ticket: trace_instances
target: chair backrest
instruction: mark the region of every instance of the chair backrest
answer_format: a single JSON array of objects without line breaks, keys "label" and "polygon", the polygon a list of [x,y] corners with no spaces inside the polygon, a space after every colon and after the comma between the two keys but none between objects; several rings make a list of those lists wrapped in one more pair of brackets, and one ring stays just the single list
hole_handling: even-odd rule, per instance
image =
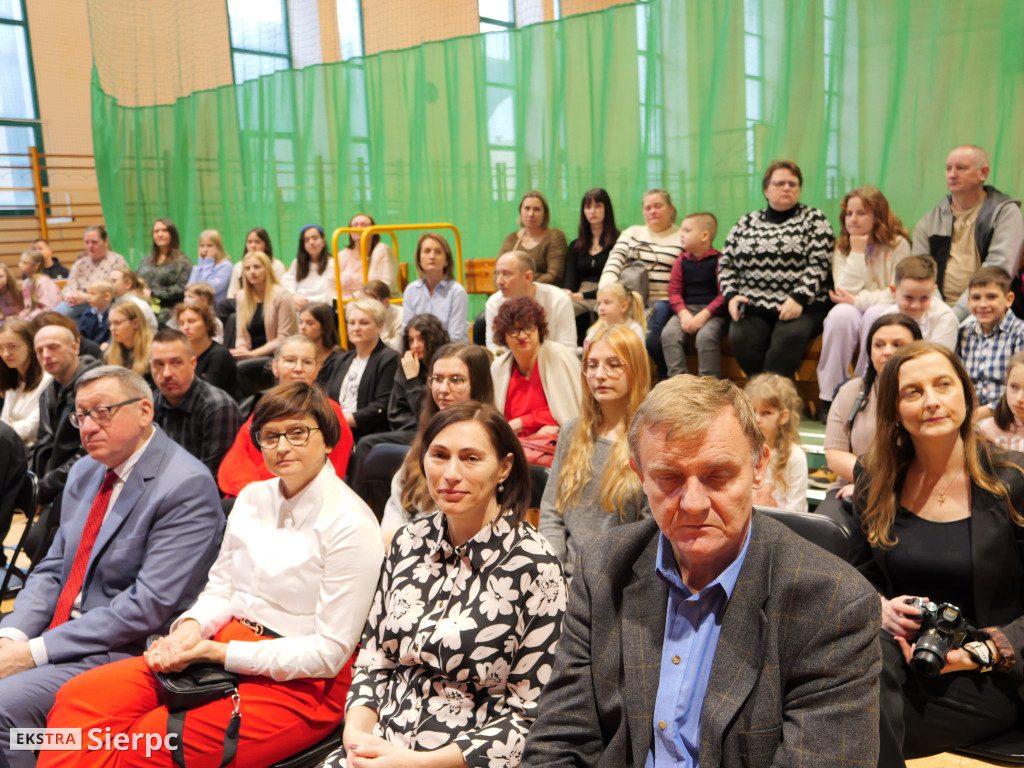
[{"label": "chair backrest", "polygon": [[403,445],[382,443],[373,447],[366,456],[359,470],[356,486],[362,489],[368,503],[380,521],[384,508],[390,495],[391,482],[395,474],[401,467],[410,449],[409,445]]},{"label": "chair backrest", "polygon": [[549,476],[550,470],[546,467],[530,464],[529,469],[531,484],[531,492],[530,509],[539,509],[540,505]]},{"label": "chair backrest", "polygon": [[845,561],[849,554],[851,534],[849,530],[836,521],[828,517],[814,513],[805,513],[766,507],[754,506],[757,511],[784,524],[794,532]]},{"label": "chair backrest", "polygon": [[33,514],[37,505],[38,491],[38,483],[36,475],[32,471],[28,471],[20,489],[18,496],[15,502],[15,510],[24,513],[31,511]]}]

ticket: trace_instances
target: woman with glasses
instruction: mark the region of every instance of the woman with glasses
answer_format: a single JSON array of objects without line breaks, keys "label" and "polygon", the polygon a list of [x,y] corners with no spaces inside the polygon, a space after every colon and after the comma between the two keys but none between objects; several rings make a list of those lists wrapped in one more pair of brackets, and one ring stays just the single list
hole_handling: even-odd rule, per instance
[{"label": "woman with glasses", "polygon": [[637,476],[630,467],[626,436],[632,417],[648,393],[650,378],[649,360],[643,341],[633,332],[622,325],[606,328],[589,345],[582,361],[583,399],[580,418],[568,421],[560,436],[541,504],[539,529],[560,559],[567,576],[571,577],[576,556],[597,538],[614,526],[637,521],[650,515],[648,503]]},{"label": "woman with glasses", "polygon": [[574,350],[554,341],[546,341],[547,325],[544,309],[531,298],[523,297],[504,302],[500,308],[493,325],[493,343],[510,350],[497,358],[491,367],[495,391],[495,405],[502,411],[522,443],[530,463],[550,467],[560,427],[579,415],[581,398],[580,365]]},{"label": "woman with glasses", "polygon": [[437,350],[430,367],[430,374],[427,378],[427,393],[423,400],[418,429],[404,463],[392,480],[391,495],[385,507],[381,524],[386,550],[397,528],[416,517],[430,512],[434,507],[418,458],[423,433],[432,418],[439,410],[472,400],[493,405],[494,399],[493,383],[489,368],[491,361],[489,353],[482,347],[468,344],[446,344]]},{"label": "woman with glasses", "polygon": [[[193,606],[172,624],[170,633],[151,644],[144,655],[102,666],[72,680],[59,691],[50,715],[52,727],[79,727],[114,738],[135,733],[166,735],[170,724],[167,710],[160,704],[154,672],[177,672],[195,663],[213,663],[237,674],[241,715],[235,764],[255,768],[272,765],[321,740],[340,724],[351,680],[351,657],[370,607],[383,559],[377,523],[368,507],[336,477],[327,457],[341,436],[335,413],[320,388],[294,381],[269,390],[256,407],[249,434],[272,478],[249,486],[236,501],[207,584]],[[188,710],[177,739],[163,739],[149,750],[82,750],[69,753],[45,753],[40,765],[79,766],[144,766],[173,764],[168,746],[181,744],[182,765],[214,765],[220,761],[233,708],[231,696]]]},{"label": "woman with glasses", "polygon": [[824,318],[831,306],[828,293],[831,262],[835,244],[832,228],[823,212],[799,202],[802,180],[801,170],[793,161],[775,160],[766,170],[761,185],[768,207],[746,214],[731,230],[725,242],[719,262],[719,281],[732,321],[729,332],[730,344],[737,361],[748,378],[762,372],[773,372],[792,379],[802,362],[807,345],[821,333]]},{"label": "woman with glasses", "polygon": [[[217,476],[218,484],[222,492],[229,496],[238,496],[243,488],[254,482],[270,479],[272,474],[263,461],[259,451],[250,438],[250,427],[255,416],[251,416],[242,426],[233,444],[222,461]],[[315,344],[304,336],[294,335],[285,340],[278,348],[271,363],[271,369],[278,383],[302,382],[311,386],[315,384],[319,368],[317,361]],[[353,444],[352,435],[338,403],[330,398],[328,402],[340,422],[339,436],[328,456],[338,477],[344,478],[347,468]]]}]

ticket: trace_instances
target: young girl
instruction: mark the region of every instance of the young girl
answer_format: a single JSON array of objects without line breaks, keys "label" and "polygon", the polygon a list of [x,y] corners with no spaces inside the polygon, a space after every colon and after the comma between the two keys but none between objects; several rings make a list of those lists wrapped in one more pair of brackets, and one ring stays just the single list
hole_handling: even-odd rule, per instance
[{"label": "young girl", "polygon": [[755,376],[747,382],[745,390],[753,405],[758,423],[765,437],[771,453],[768,471],[762,486],[754,495],[754,504],[807,513],[808,470],[806,456],[799,444],[798,428],[802,401],[792,380],[776,374],[766,373]]},{"label": "young girl", "polygon": [[1007,372],[1005,392],[998,402],[993,416],[983,419],[977,423],[976,430],[990,442],[1002,448],[1017,451],[1024,451],[1024,352],[1017,352],[1010,360]]},{"label": "young girl", "polygon": [[219,232],[211,229],[201,232],[198,242],[198,263],[193,268],[189,278],[188,285],[204,282],[213,287],[215,295],[215,301],[220,301],[227,298],[229,283],[232,275],[233,267],[223,245],[223,241]]},{"label": "young girl", "polygon": [[0,319],[7,317],[15,317],[24,310],[24,300],[21,286],[9,268],[5,265],[0,265]]},{"label": "young girl", "polygon": [[588,329],[584,343],[584,350],[588,347],[590,342],[596,335],[612,325],[623,324],[635,332],[643,341],[646,333],[646,324],[642,299],[638,293],[629,291],[620,283],[613,283],[597,291],[595,308],[599,319]]}]

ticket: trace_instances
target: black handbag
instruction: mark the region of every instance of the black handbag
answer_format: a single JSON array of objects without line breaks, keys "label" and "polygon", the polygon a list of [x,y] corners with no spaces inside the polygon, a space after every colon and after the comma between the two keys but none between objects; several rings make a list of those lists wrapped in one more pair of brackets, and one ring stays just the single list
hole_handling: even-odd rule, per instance
[{"label": "black handbag", "polygon": [[[173,748],[168,738],[168,748],[176,765],[185,768],[184,747],[184,724],[187,711],[225,697],[232,697],[233,713],[225,731],[224,750],[220,768],[227,766],[234,758],[237,750],[240,725],[240,698],[238,692],[238,679],[236,675],[213,663],[196,663],[178,672],[167,673],[150,670],[158,684],[158,694],[161,701],[168,709],[167,735],[177,735]],[[150,646],[160,636],[154,635],[147,639],[146,648]]]}]

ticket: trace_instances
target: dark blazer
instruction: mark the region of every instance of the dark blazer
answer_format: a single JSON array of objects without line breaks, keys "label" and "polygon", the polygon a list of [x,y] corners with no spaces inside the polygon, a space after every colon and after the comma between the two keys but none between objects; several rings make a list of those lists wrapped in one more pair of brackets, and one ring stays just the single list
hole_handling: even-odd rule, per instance
[{"label": "dark blazer", "polygon": [[[102,524],[89,560],[81,594],[81,617],[45,632],[46,647],[51,663],[69,662],[104,653],[138,655],[148,634],[165,631],[171,620],[192,604],[206,582],[208,571],[218,552],[225,522],[216,486],[206,467],[167,437],[157,426],[151,441],[138,460]],[[61,589],[67,581],[89,512],[108,467],[86,456],[72,467],[64,494],[61,525],[48,552],[29,577],[11,613],[0,622],[1,627],[17,627],[31,638],[42,635],[52,620]]]},{"label": "dark blazer", "polygon": [[[828,765],[875,767],[878,749],[878,696],[880,600],[856,570],[770,519],[754,511],[749,548],[724,616],[701,716],[700,768]],[[658,690],[669,588],[655,571],[660,531],[653,519],[619,527],[593,544],[577,563],[553,674],[539,699],[538,718],[529,731],[522,766],[643,766],[652,745],[653,714]]]},{"label": "dark blazer", "polygon": [[[0,534],[5,535],[9,530],[18,497],[27,478],[28,465],[24,444],[12,427],[0,421],[0,456],[3,460],[0,464]],[[6,563],[6,557],[0,552],[0,565]]]},{"label": "dark blazer", "polygon": [[[371,353],[359,384],[356,410],[352,413],[357,426],[352,430],[354,441],[364,435],[387,430],[388,424],[386,411],[399,363],[399,354],[380,341]],[[343,380],[356,355],[355,349],[341,355],[334,365],[326,386],[327,395],[332,399],[338,400]]]},{"label": "dark blazer", "polygon": [[[1024,529],[1011,519],[1004,499],[994,495],[972,482],[969,526],[973,573],[973,591],[975,606],[975,620],[981,628],[999,628],[1015,650],[1016,660],[1012,674],[1014,682],[1024,695],[1024,551]],[[857,524],[851,534],[851,560],[879,592],[890,599],[898,595],[891,582],[887,564],[888,550],[870,547],[859,523],[867,492],[855,494],[854,515]],[[1007,489],[1011,503],[1016,511],[1024,514],[1024,454],[1012,451],[992,450],[992,456],[998,463],[994,466],[988,465]],[[867,471],[856,471],[858,489],[867,487]],[[901,479],[896,492],[900,493]]]}]

